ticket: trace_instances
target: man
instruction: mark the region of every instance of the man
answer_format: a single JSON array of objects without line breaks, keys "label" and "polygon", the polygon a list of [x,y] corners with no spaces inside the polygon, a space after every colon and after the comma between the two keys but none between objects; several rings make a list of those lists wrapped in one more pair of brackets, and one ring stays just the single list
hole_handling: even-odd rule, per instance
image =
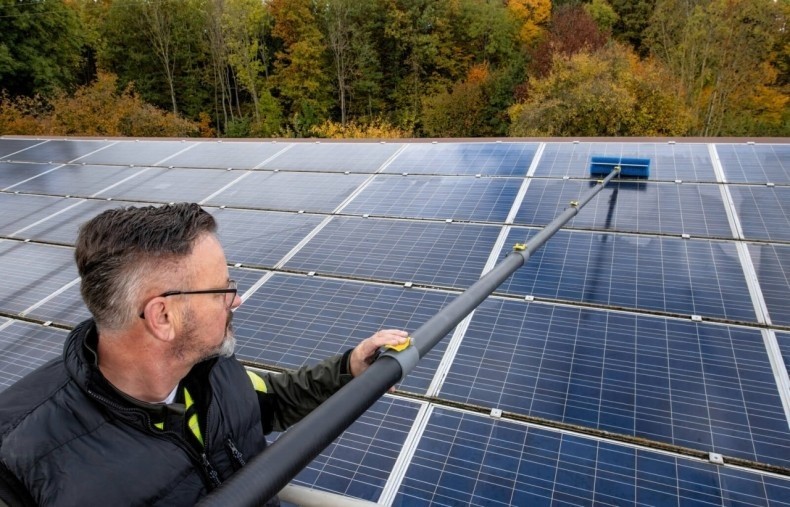
[{"label": "man", "polygon": [[194,203],[155,207],[116,209],[102,213],[81,227],[74,254],[81,279],[82,296],[93,318],[78,325],[67,338],[62,357],[47,364],[0,394],[0,497],[11,505],[193,505],[266,447],[264,434],[282,430],[295,423],[367,367],[381,346],[402,344],[407,333],[395,330],[380,331],[343,355],[284,375],[259,375],[247,371],[233,356],[232,310],[241,304],[235,281],[229,280],[225,256],[216,235],[215,219]]}]

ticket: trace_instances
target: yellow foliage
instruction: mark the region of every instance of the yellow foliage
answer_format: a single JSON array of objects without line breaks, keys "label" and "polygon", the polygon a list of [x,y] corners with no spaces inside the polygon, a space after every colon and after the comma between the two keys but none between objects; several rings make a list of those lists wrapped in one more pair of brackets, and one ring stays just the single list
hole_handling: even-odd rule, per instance
[{"label": "yellow foliage", "polygon": [[398,127],[381,118],[377,118],[365,123],[351,121],[347,122],[345,126],[338,122],[328,120],[321,124],[314,126],[310,129],[310,134],[316,137],[336,139],[367,138],[386,139],[405,138],[409,138],[413,136],[412,131]]},{"label": "yellow foliage", "polygon": [[516,20],[520,23],[519,40],[526,45],[532,45],[541,37],[549,20],[551,13],[551,0],[507,0],[507,9]]},{"label": "yellow foliage", "polygon": [[39,97],[33,98],[21,97],[14,99],[9,98],[7,94],[3,93],[0,96],[0,135],[8,135],[12,134],[21,135],[31,135],[42,134],[43,128],[36,116],[46,107]]},{"label": "yellow foliage", "polygon": [[567,58],[555,59],[551,73],[547,76],[530,83],[528,100],[510,107],[511,135],[520,136],[670,136],[686,134],[691,125],[691,118],[676,82],[664,67],[652,61],[640,61],[633,51],[619,45],[612,45],[595,53],[581,52]]},{"label": "yellow foliage", "polygon": [[135,94],[131,84],[120,93],[117,89],[117,76],[101,72],[94,83],[80,88],[71,96],[60,93],[48,105],[37,99],[27,99],[23,97],[11,100],[6,97],[0,97],[0,132],[7,134],[89,136],[179,137],[194,136],[201,132],[200,126],[173,113],[160,110],[145,102]]}]

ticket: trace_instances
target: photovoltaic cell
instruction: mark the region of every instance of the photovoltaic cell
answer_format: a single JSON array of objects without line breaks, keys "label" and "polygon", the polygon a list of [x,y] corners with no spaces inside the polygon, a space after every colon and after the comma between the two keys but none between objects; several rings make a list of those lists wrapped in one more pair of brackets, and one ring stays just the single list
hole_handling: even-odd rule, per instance
[{"label": "photovoltaic cell", "polygon": [[29,181],[15,186],[12,190],[29,193],[64,196],[73,196],[88,197],[119,182],[124,178],[132,175],[138,172],[127,167],[109,166],[96,166],[66,165],[53,171],[39,176]]},{"label": "photovoltaic cell", "polygon": [[717,144],[716,147],[727,181],[732,182],[766,183],[770,182],[778,184],[790,184],[790,145],[757,144],[753,145]]},{"label": "photovoltaic cell", "polygon": [[595,310],[489,299],[477,309],[441,389],[441,398],[675,444],[680,446],[784,466],[790,465],[790,432],[760,330]]},{"label": "photovoltaic cell", "polygon": [[451,224],[341,217],[334,219],[286,264],[286,268],[307,272],[314,271],[323,274],[336,274],[362,278],[418,283],[445,287],[466,288],[479,278],[499,232],[499,227],[468,224]]},{"label": "photovoltaic cell", "polygon": [[40,220],[65,209],[75,201],[56,197],[18,194],[0,193],[0,230],[0,234],[10,235]]},{"label": "photovoltaic cell", "polygon": [[72,140],[51,140],[13,155],[9,158],[10,161],[52,163],[60,164],[77,161],[85,161],[81,158],[100,149],[111,145],[114,141]]},{"label": "photovoltaic cell", "polygon": [[0,294],[0,310],[9,314],[17,314],[51,294],[76,278],[77,274],[73,258],[73,249],[6,240],[0,242],[0,280],[3,280],[3,290]]},{"label": "photovoltaic cell", "polygon": [[342,211],[345,213],[407,218],[447,219],[504,223],[523,180],[512,178],[483,178],[420,176],[393,176],[379,175]]},{"label": "photovoltaic cell", "polygon": [[287,144],[252,142],[234,142],[223,141],[219,142],[196,142],[194,147],[167,160],[167,166],[224,169],[230,168],[241,169],[253,169],[272,156],[285,148]]},{"label": "photovoltaic cell", "polygon": [[196,169],[180,169],[148,168],[137,170],[143,172],[123,183],[108,190],[102,192],[97,196],[132,200],[170,202],[198,202],[208,197],[241,175],[237,172],[222,170]]},{"label": "photovoltaic cell", "polygon": [[[733,243],[674,238],[591,233],[576,231],[560,231],[540,249],[497,290],[501,293],[604,305],[609,306],[726,319],[732,321],[755,322],[756,318],[736,249]],[[535,234],[536,230],[511,229],[506,246],[524,242]]]},{"label": "photovoltaic cell", "polygon": [[539,177],[590,177],[590,160],[594,156],[646,158],[650,160],[650,180],[702,182],[714,182],[716,179],[707,145],[699,144],[622,143],[612,142],[596,142],[594,143],[547,143],[535,174]]},{"label": "photovoltaic cell", "polygon": [[772,323],[780,325],[790,325],[790,307],[787,303],[790,299],[790,246],[784,245],[758,244],[750,244],[749,249],[751,258]]},{"label": "photovoltaic cell", "polygon": [[378,500],[389,477],[420,406],[418,404],[404,400],[386,396],[378,401],[315,459],[294,479],[295,483],[312,488],[341,494],[374,502]]},{"label": "photovoltaic cell", "polygon": [[[446,293],[375,284],[278,274],[261,286],[234,314],[234,324],[237,340],[237,356],[247,360],[289,368],[297,368],[308,362],[317,362],[333,355],[342,353],[382,329],[400,329],[414,331],[455,297]],[[446,347],[444,339],[423,359],[398,388],[414,392],[425,392],[432,379]]]},{"label": "photovoltaic cell", "polygon": [[26,317],[39,320],[43,322],[49,321],[55,324],[66,326],[75,326],[81,322],[91,317],[91,315],[84,303],[80,294],[81,283],[77,282],[43,304],[26,313]]},{"label": "photovoltaic cell", "polygon": [[222,205],[270,210],[327,212],[331,212],[351,194],[368,176],[351,174],[350,175],[338,174],[266,172],[255,172],[208,201],[209,205]]},{"label": "photovoltaic cell", "polygon": [[740,222],[744,237],[748,239],[763,239],[771,241],[790,241],[790,187],[773,187],[728,185]]},{"label": "photovoltaic cell", "polygon": [[4,163],[0,163],[0,189],[6,189],[10,190],[20,183],[30,178],[51,170],[57,166],[52,164]]},{"label": "photovoltaic cell", "polygon": [[64,341],[67,335],[66,331],[58,329],[20,321],[13,321],[8,327],[0,328],[0,392],[5,390],[23,377],[48,361],[61,355]]},{"label": "photovoltaic cell", "polygon": [[132,206],[139,207],[149,205],[149,203],[129,202],[121,201],[66,199],[70,206],[64,211],[58,214],[53,214],[49,218],[34,226],[28,228],[15,236],[20,239],[30,239],[66,245],[74,245],[81,225],[104,211],[117,208]]},{"label": "photovoltaic cell", "polygon": [[218,222],[218,234],[229,263],[240,263],[247,265],[271,267],[276,264],[325,218],[321,216],[289,213],[229,209],[207,208]]},{"label": "photovoltaic cell", "polygon": [[[87,156],[79,161],[95,165],[123,165],[148,166],[160,163],[172,156],[195,145],[191,142],[173,141],[125,141],[120,141],[105,149]],[[168,161],[166,165],[173,165]]]},{"label": "photovoltaic cell", "polygon": [[[606,229],[631,232],[677,234],[687,234],[706,237],[732,237],[731,231],[719,189],[716,185],[661,183],[624,183],[608,184],[567,226],[581,228]],[[542,180],[536,179],[531,181],[514,223],[541,226],[547,224],[569,207],[572,200],[577,200],[590,189],[593,183],[574,180]]]},{"label": "photovoltaic cell", "polygon": [[479,174],[503,176],[525,176],[538,147],[538,143],[446,143],[430,144],[414,143],[407,146],[384,171],[388,173],[431,174],[458,175],[470,175]]},{"label": "photovoltaic cell", "polygon": [[45,141],[38,140],[16,139],[0,139],[0,158],[8,157],[18,152],[40,144]]},{"label": "photovoltaic cell", "polygon": [[402,146],[400,144],[342,143],[324,143],[320,144],[310,143],[295,143],[290,149],[284,152],[262,166],[266,169],[277,169],[291,171],[314,171],[374,173]]},{"label": "photovoltaic cell", "polygon": [[531,506],[572,505],[788,505],[790,496],[790,479],[715,465],[697,460],[597,440],[444,409],[434,409],[393,506],[461,505],[508,505]]}]

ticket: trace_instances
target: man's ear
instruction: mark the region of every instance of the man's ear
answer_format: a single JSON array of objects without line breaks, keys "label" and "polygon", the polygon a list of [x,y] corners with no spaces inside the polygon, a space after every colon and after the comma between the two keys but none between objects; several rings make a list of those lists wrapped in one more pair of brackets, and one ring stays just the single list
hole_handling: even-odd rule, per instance
[{"label": "man's ear", "polygon": [[157,339],[169,342],[175,339],[175,329],[177,321],[174,311],[174,306],[170,305],[166,297],[157,297],[148,301],[143,311],[144,315],[143,321],[147,331]]}]

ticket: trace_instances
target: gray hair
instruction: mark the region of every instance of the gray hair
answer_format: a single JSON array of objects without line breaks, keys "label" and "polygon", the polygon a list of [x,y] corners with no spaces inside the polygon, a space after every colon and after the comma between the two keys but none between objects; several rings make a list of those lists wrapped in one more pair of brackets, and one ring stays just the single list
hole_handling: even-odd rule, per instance
[{"label": "gray hair", "polygon": [[137,300],[146,283],[156,277],[161,277],[162,268],[173,264],[190,254],[197,239],[204,234],[215,234],[217,226],[213,217],[195,203],[180,203],[175,205],[119,208],[103,212],[81,226],[76,244],[75,259],[81,279],[81,292],[84,301],[100,328],[117,330],[126,326],[138,315]]}]

